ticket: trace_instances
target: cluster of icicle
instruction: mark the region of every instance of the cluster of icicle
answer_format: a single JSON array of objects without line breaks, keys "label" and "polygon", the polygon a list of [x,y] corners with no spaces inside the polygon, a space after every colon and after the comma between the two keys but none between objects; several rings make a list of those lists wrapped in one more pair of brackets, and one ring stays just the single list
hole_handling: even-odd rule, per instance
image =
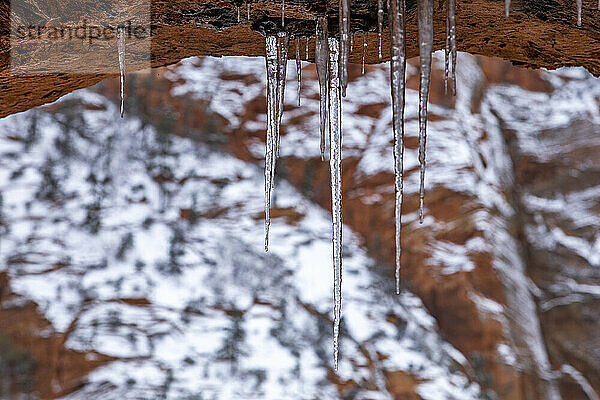
[{"label": "cluster of icicle", "polygon": [[[329,160],[330,166],[332,200],[334,289],[334,327],[333,331],[334,365],[337,370],[341,313],[342,247],[342,201],[341,178],[342,142],[342,97],[345,97],[348,83],[348,62],[351,43],[349,0],[339,0],[339,37],[329,37],[326,16],[318,17],[316,21],[315,60],[320,90],[320,148],[322,161]],[[405,0],[388,0],[388,12],[391,44],[390,49],[391,59],[390,66],[394,145],[396,248],[396,293],[400,294],[401,226],[401,216],[403,193],[404,117],[406,60],[405,39]],[[280,131],[288,56],[288,35],[284,31],[266,36],[267,104],[267,130],[265,164],[265,249],[268,252],[269,238],[271,197],[273,189],[276,160],[279,154]],[[418,5],[418,23],[420,58],[419,125],[420,196],[420,222],[423,222],[426,135],[427,131],[427,106],[430,82],[433,42],[433,0],[419,0]],[[447,89],[450,82],[450,92],[455,93],[456,40],[455,17],[455,0],[447,0],[447,31],[445,76]],[[382,58],[381,43],[384,17],[383,0],[378,0],[379,57]],[[299,51],[300,46],[299,39],[295,39],[298,91],[301,85],[301,63]],[[365,34],[363,34],[363,74],[366,43]],[[297,97],[300,105],[300,90]]]},{"label": "cluster of icicle", "polygon": [[[342,139],[342,106],[341,98],[346,96],[348,81],[348,60],[353,37],[350,32],[350,13],[349,0],[339,0],[339,38],[328,36],[327,17],[317,17],[315,37],[315,60],[320,89],[320,148],[322,161],[329,160],[330,166],[332,200],[334,289],[334,363],[337,370],[339,334],[341,315],[342,245],[342,202],[341,179]],[[396,294],[400,294],[401,238],[401,215],[403,195],[404,114],[406,57],[405,46],[405,0],[388,0],[388,14],[390,34],[390,67],[394,146],[395,193],[395,265]],[[265,164],[265,252],[269,246],[270,212],[276,161],[279,155],[280,134],[286,78],[289,40],[286,31],[281,31],[277,35],[266,35],[267,105],[267,130]],[[418,0],[418,33],[420,57],[419,119],[418,156],[420,165],[419,220],[423,223],[424,213],[424,187],[426,159],[425,155],[427,131],[427,108],[429,93],[433,43],[433,0]],[[446,0],[445,89],[456,95],[456,55],[455,0]],[[124,113],[125,79],[125,33],[121,27],[117,29],[118,60],[120,72],[120,113],[122,118]],[[377,0],[378,6],[377,14],[379,47],[378,54],[382,60],[382,39],[384,12],[383,0]],[[301,71],[300,40],[295,37],[295,51],[298,94],[297,105],[300,106]],[[582,0],[577,0],[577,24],[581,26]],[[281,25],[285,27],[285,0],[281,2]],[[366,33],[363,33],[363,75],[366,49]],[[505,13],[509,16],[510,0],[505,0]],[[308,37],[304,56],[308,61]],[[247,7],[247,19],[250,20],[250,3]],[[237,6],[237,18],[240,22],[240,10]]]},{"label": "cluster of icicle", "polygon": [[[353,38],[350,32],[350,13],[349,0],[339,0],[339,38],[328,36],[327,17],[317,17],[315,37],[315,60],[320,89],[320,148],[322,161],[329,160],[330,166],[332,200],[334,288],[334,365],[337,370],[340,322],[341,318],[342,242],[342,201],[341,178],[342,140],[342,106],[341,98],[346,96],[348,81],[348,61]],[[395,194],[395,273],[396,293],[400,295],[401,238],[401,215],[403,195],[404,114],[406,57],[405,46],[405,0],[387,0],[390,35],[390,68],[394,148]],[[286,31],[281,31],[277,35],[266,35],[267,105],[267,130],[265,164],[265,252],[269,247],[270,212],[276,161],[279,155],[280,134],[286,78],[289,40]],[[424,216],[424,187],[426,159],[425,155],[427,131],[427,108],[429,93],[433,43],[433,0],[418,0],[418,31],[420,63],[419,116],[418,157],[420,166],[419,219],[422,224]],[[456,45],[455,0],[446,0],[445,89],[456,95]],[[120,77],[120,114],[122,119],[124,112],[125,82],[125,31],[119,26],[116,34]],[[378,56],[382,60],[382,38],[384,14],[383,0],[377,0],[378,6],[377,18],[379,47]],[[295,37],[295,53],[298,94],[297,105],[300,106],[301,73],[300,40]],[[577,24],[581,26],[582,0],[577,0]],[[363,75],[367,42],[363,32],[362,71]],[[285,0],[281,1],[281,25],[285,27]],[[509,16],[511,0],[505,0],[505,14]],[[250,20],[251,3],[247,3],[247,19]],[[308,38],[306,38],[305,57],[308,61]],[[240,8],[237,6],[237,18],[240,22]]]}]

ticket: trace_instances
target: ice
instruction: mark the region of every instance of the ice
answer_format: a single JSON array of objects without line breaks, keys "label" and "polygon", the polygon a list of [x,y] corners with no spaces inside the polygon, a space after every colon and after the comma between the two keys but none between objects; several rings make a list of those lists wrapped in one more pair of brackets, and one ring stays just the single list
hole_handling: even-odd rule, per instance
[{"label": "ice", "polygon": [[377,13],[378,29],[378,55],[380,62],[382,59],[382,44],[383,22],[384,13],[383,6],[383,0],[378,0],[378,9]]},{"label": "ice", "polygon": [[326,160],[329,141],[329,136],[327,130],[327,107],[328,99],[327,86],[328,62],[329,56],[327,22],[326,17],[319,17],[316,26],[316,31],[315,60],[319,83],[320,93],[320,147],[322,160]]},{"label": "ice", "polygon": [[446,28],[447,32],[445,54],[445,92],[448,93],[448,84],[450,80],[452,83],[451,89],[452,91],[452,95],[456,96],[456,59],[457,55],[456,44],[456,33],[455,10],[455,0],[447,0],[446,7],[447,16],[446,21]]},{"label": "ice", "polygon": [[124,111],[125,82],[125,75],[126,71],[125,62],[125,35],[123,26],[117,29],[117,40],[118,58],[120,74],[120,115],[123,119]]},{"label": "ice", "polygon": [[394,140],[394,163],[395,185],[395,220],[396,268],[395,272],[396,284],[396,293],[400,295],[401,238],[401,218],[403,195],[403,166],[404,144],[404,121],[405,87],[406,56],[405,51],[405,29],[404,25],[405,15],[405,5],[404,0],[390,0],[389,14],[391,47],[390,46],[391,59],[390,66],[392,109]]},{"label": "ice", "polygon": [[272,191],[276,152],[276,141],[278,118],[278,46],[278,40],[276,36],[269,34],[266,38],[266,60],[267,82],[267,127],[265,159],[265,252],[269,250],[269,238],[271,198]]},{"label": "ice", "polygon": [[332,225],[333,233],[332,237],[333,249],[334,287],[334,327],[333,331],[334,365],[337,370],[338,364],[339,334],[340,327],[342,298],[341,293],[342,269],[342,198],[341,165],[342,154],[341,107],[341,85],[338,66],[339,49],[340,45],[337,39],[329,37],[329,74],[328,78],[329,100],[329,128],[331,141],[330,154],[330,162],[332,205]]},{"label": "ice", "polygon": [[418,25],[419,39],[420,61],[420,79],[419,102],[419,151],[420,173],[420,190],[419,195],[420,199],[419,212],[419,218],[421,223],[423,223],[424,195],[424,186],[426,162],[426,145],[427,123],[427,107],[429,94],[433,41],[433,0],[423,0],[418,2]]},{"label": "ice", "polygon": [[339,49],[340,54],[339,65],[339,72],[342,96],[345,97],[348,83],[348,70],[349,48],[349,37],[350,15],[349,0],[339,0],[339,30],[340,34]]},{"label": "ice", "polygon": [[295,54],[296,62],[297,84],[297,106],[300,107],[301,103],[301,83],[302,77],[301,79],[302,64],[300,56],[300,39],[296,37],[295,42]]}]

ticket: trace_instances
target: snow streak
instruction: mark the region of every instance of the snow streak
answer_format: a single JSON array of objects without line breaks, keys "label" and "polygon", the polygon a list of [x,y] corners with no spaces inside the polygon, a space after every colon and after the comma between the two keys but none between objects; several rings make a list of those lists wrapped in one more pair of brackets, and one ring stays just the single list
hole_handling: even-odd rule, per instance
[{"label": "snow streak", "polygon": [[333,233],[332,237],[333,249],[334,284],[334,323],[333,332],[334,364],[336,371],[338,366],[339,333],[340,327],[342,298],[341,293],[342,269],[342,208],[341,161],[342,157],[341,106],[341,80],[339,74],[339,65],[338,61],[340,44],[336,38],[329,38],[329,74],[328,79],[329,101],[329,128],[331,140],[330,159],[331,188],[332,198],[332,223]]},{"label": "snow streak", "polygon": [[429,94],[433,41],[433,0],[420,0],[418,3],[418,27],[420,58],[420,79],[419,102],[419,151],[420,173],[420,190],[419,194],[420,198],[419,215],[420,222],[423,223],[424,195],[424,185],[426,161],[426,144],[427,122],[427,106]]},{"label": "snow streak", "polygon": [[125,86],[125,72],[126,74],[125,65],[125,35],[123,26],[117,29],[117,42],[118,58],[120,74],[120,115],[122,119],[124,115],[124,108]]},{"label": "snow streak", "polygon": [[447,0],[446,5],[446,32],[445,65],[445,92],[448,93],[448,84],[450,80],[452,83],[452,95],[456,96],[456,59],[457,55],[456,44],[456,33],[455,10],[455,0]]},{"label": "snow streak", "polygon": [[340,70],[339,72],[341,84],[341,88],[342,96],[345,98],[348,81],[348,70],[349,48],[349,38],[350,16],[349,0],[339,0],[339,23],[340,41],[339,46],[340,55],[339,66]]},{"label": "snow streak", "polygon": [[317,21],[316,28],[315,60],[319,83],[320,93],[320,147],[322,160],[324,160],[328,157],[327,152],[329,137],[326,127],[327,125],[327,85],[328,63],[329,54],[328,41],[327,21],[326,17],[319,17]]},{"label": "snow streak", "polygon": [[404,116],[405,94],[405,75],[406,65],[405,42],[405,5],[404,0],[390,0],[389,7],[389,20],[391,44],[390,49],[391,54],[390,69],[393,123],[394,141],[395,201],[395,223],[396,267],[395,273],[396,283],[396,293],[400,294],[401,239],[401,217],[403,197],[403,166],[404,144]]}]

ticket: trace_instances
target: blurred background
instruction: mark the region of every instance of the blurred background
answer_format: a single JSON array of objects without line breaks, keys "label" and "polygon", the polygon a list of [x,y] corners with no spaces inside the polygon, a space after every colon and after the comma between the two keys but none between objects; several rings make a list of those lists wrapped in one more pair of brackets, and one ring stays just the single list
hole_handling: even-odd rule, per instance
[{"label": "blurred background", "polygon": [[410,60],[407,92],[402,294],[394,295],[394,197],[389,65],[351,67],[348,94],[343,103],[344,298],[339,371],[333,369],[331,232],[329,166],[319,158],[319,94],[314,65],[303,62],[302,107],[296,107],[295,64],[290,61],[273,205],[270,253],[263,253],[264,205],[265,65],[264,58],[189,58],[174,66],[127,75],[125,119],[120,119],[118,78],[67,95],[55,103],[0,119],[0,399],[517,399],[600,399],[600,81],[583,69],[523,70],[497,59],[459,54],[457,97],[443,94],[443,54],[436,53],[430,105],[424,225],[418,224],[418,75],[418,60]]}]

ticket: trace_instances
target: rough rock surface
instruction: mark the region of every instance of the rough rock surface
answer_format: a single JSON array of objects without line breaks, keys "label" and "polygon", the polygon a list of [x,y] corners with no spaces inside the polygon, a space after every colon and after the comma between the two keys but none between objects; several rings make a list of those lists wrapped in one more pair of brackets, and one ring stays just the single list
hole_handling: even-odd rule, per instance
[{"label": "rough rock surface", "polygon": [[[548,0],[542,1],[512,0],[510,19],[504,18],[504,2],[500,0],[474,0],[457,2],[457,38],[459,51],[504,58],[519,66],[554,68],[565,66],[583,66],[596,75],[600,74],[600,12],[592,2],[584,1],[583,25],[577,28],[575,3],[571,0]],[[264,55],[264,39],[258,32],[279,28],[280,23],[281,3],[274,1],[251,1],[251,22],[245,21],[245,2],[220,0],[152,0],[151,5],[152,43],[151,65],[157,67],[174,63],[186,57],[198,55]],[[12,75],[10,65],[10,0],[0,2],[0,116],[4,116],[52,101],[75,89],[92,85],[109,76],[101,74],[71,75]],[[337,17],[337,1],[325,1],[287,0],[286,4],[287,30],[294,35],[313,35],[315,15],[327,13],[331,21],[330,28],[335,33]],[[52,7],[59,9],[65,23],[78,21],[83,17],[72,10],[92,4],[88,14],[103,12],[93,6],[96,2],[73,0],[67,3],[56,0],[41,3],[34,1],[15,2],[29,8],[30,14],[39,17],[40,25],[48,24],[39,8]],[[362,32],[376,32],[376,1],[356,0],[351,2],[352,12],[352,24],[356,44],[362,41]],[[407,0],[407,18],[408,56],[417,56],[416,27],[416,0]],[[435,1],[435,48],[440,49],[445,44],[445,1]],[[377,63],[377,34],[369,34],[367,63]],[[104,63],[117,62],[115,44],[105,43],[97,49],[115,53],[114,58],[101,56]],[[350,55],[351,62],[359,63],[363,52],[359,48]],[[56,62],[77,62],[77,54],[73,54]],[[387,30],[384,36],[384,58],[389,50]],[[241,7],[241,22],[237,21],[237,7]],[[136,4],[129,3],[134,17]],[[312,58],[315,45],[310,44]],[[64,4],[77,4],[70,8]]]}]

